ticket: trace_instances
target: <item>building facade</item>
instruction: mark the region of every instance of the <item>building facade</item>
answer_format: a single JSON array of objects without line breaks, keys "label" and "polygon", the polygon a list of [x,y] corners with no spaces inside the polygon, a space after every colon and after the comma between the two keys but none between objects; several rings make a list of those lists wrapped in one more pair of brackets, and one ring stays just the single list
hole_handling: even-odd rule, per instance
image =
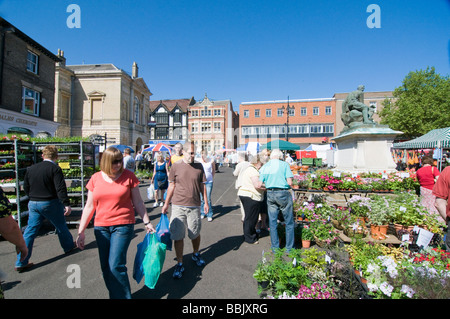
[{"label": "building facade", "polygon": [[151,93],[143,78],[139,77],[137,64],[133,63],[131,74],[111,64],[79,65],[65,65],[65,60],[62,51],[59,51],[60,57],[63,62],[57,65],[56,74],[56,104],[55,119],[62,124],[58,132],[63,136],[81,136],[85,137],[100,136],[107,136],[107,146],[114,144],[124,144],[138,149],[149,140],[150,130],[148,123],[150,119],[150,99]]},{"label": "building facade", "polygon": [[155,143],[162,142],[169,145],[173,145],[179,142],[183,142],[188,139],[188,110],[190,106],[195,104],[195,99],[193,98],[160,100],[150,101],[150,142]]},{"label": "building facade", "polygon": [[257,142],[264,144],[273,139],[282,139],[303,146],[307,146],[312,143],[319,143],[334,136],[336,128],[336,104],[334,98],[325,98],[321,99],[305,99],[270,101],[250,102],[240,103],[239,124],[240,122],[240,145],[244,145],[248,142]]},{"label": "building facade", "polygon": [[203,149],[212,153],[225,149],[235,149],[238,145],[238,126],[237,114],[233,109],[231,100],[210,100],[205,93],[204,99],[189,107],[189,130],[190,138],[195,144],[197,152]]},{"label": "building facade", "polygon": [[54,136],[59,124],[54,121],[55,70],[55,63],[60,61],[58,57],[5,20],[0,16],[0,133],[27,134],[33,137],[41,135],[46,136]]}]

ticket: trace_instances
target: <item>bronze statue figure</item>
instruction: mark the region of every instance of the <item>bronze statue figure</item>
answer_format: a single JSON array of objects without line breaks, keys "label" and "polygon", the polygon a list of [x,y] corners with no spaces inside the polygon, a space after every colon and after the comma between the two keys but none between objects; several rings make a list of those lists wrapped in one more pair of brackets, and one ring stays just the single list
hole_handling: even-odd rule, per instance
[{"label": "bronze statue figure", "polygon": [[346,127],[351,128],[363,124],[377,124],[373,121],[372,117],[375,111],[375,106],[368,106],[364,104],[363,93],[365,88],[363,85],[359,85],[356,91],[349,93],[342,105],[342,111],[341,118]]}]

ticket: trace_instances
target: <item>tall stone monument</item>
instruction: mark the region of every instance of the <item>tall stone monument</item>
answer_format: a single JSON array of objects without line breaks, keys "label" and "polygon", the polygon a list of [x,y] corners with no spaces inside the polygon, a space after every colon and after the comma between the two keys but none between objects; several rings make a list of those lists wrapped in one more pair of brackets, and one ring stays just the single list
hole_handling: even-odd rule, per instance
[{"label": "tall stone monument", "polygon": [[335,171],[360,173],[361,172],[391,172],[395,171],[396,165],[391,154],[391,149],[394,138],[403,132],[391,130],[387,125],[381,125],[375,122],[372,118],[375,111],[374,107],[368,106],[364,104],[364,85],[359,85],[356,91],[349,93],[342,105],[342,110],[341,119],[345,126],[338,136],[333,138],[337,146],[337,150],[335,156]]}]

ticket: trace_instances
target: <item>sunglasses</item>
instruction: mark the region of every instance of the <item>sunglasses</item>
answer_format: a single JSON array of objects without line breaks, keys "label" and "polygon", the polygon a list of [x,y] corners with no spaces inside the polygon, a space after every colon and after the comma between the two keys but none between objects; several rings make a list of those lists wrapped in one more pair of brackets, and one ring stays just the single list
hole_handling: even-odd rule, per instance
[{"label": "sunglasses", "polygon": [[115,164],[122,164],[123,162],[123,160],[116,160],[112,161],[113,166]]}]

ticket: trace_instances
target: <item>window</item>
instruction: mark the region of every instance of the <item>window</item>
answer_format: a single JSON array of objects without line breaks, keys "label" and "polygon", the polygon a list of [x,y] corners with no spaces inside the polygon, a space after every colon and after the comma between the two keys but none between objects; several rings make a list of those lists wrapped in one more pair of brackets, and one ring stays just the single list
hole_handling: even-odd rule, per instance
[{"label": "window", "polygon": [[249,116],[249,110],[244,110],[243,113],[244,118],[248,118]]},{"label": "window", "polygon": [[35,74],[38,74],[38,56],[32,52],[30,51],[28,51],[27,58],[27,70]]},{"label": "window", "polygon": [[295,109],[293,107],[289,107],[289,116],[295,116]]},{"label": "window", "polygon": [[136,96],[134,99],[135,117],[135,122],[136,124],[140,124],[141,112],[140,106],[140,102],[138,98]]},{"label": "window", "polygon": [[219,109],[215,109],[214,112],[214,116],[221,116],[221,110]]},{"label": "window", "polygon": [[191,112],[191,116],[194,117],[198,117],[198,110],[192,110]]},{"label": "window", "polygon": [[211,132],[211,123],[209,122],[205,123],[201,123],[201,132]]},{"label": "window", "polygon": [[306,116],[307,114],[307,108],[305,107],[301,107],[301,116]]},{"label": "window", "polygon": [[319,107],[313,107],[313,115],[319,115]]},{"label": "window", "polygon": [[322,133],[322,125],[311,125],[310,128],[310,133]]},{"label": "window", "polygon": [[198,131],[198,123],[192,123],[191,126],[191,132],[193,133],[197,133]]},{"label": "window", "polygon": [[36,116],[39,116],[40,100],[40,93],[31,89],[24,87],[23,86],[22,95],[22,112],[28,114]]},{"label": "window", "polygon": [[266,109],[266,117],[271,117],[272,115],[272,110],[270,109]]},{"label": "window", "polygon": [[327,124],[323,125],[323,133],[334,133],[334,125],[332,124]]},{"label": "window", "polygon": [[255,113],[253,114],[255,114],[255,118],[259,118],[260,116],[260,109],[255,109]]},{"label": "window", "polygon": [[373,108],[375,113],[377,112],[377,102],[375,101],[370,101],[369,104],[370,108]]},{"label": "window", "polygon": [[330,115],[332,114],[332,110],[331,106],[326,106],[325,109],[325,115]]},{"label": "window", "polygon": [[210,112],[212,111],[206,108],[208,107],[205,107],[204,110],[201,110],[201,116],[204,117],[211,117],[212,112]]},{"label": "window", "polygon": [[168,118],[168,114],[166,113],[157,113],[153,116],[155,116],[156,124],[167,124],[169,123]]},{"label": "window", "polygon": [[278,108],[277,111],[277,115],[278,117],[282,117],[284,112],[285,111],[281,108]]},{"label": "window", "polygon": [[214,125],[214,132],[221,132],[221,123],[219,122],[215,122]]},{"label": "window", "polygon": [[156,128],[156,139],[160,140],[164,139],[168,139],[168,128]]},{"label": "window", "polygon": [[176,112],[178,113],[174,113],[173,116],[174,123],[182,123],[182,113]]}]

